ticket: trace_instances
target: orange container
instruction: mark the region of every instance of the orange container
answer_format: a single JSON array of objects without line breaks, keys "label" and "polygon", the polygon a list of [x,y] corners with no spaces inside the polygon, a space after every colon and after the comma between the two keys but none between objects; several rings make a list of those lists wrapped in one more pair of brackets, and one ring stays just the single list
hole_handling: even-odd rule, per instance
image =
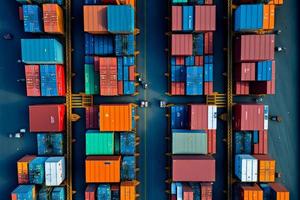
[{"label": "orange container", "polygon": [[269,4],[278,5],[282,5],[283,4],[283,0],[270,0]]},{"label": "orange container", "polygon": [[135,200],[136,198],[136,183],[133,181],[129,181],[125,182],[122,182],[120,188],[120,200]]},{"label": "orange container", "polygon": [[108,33],[107,24],[107,6],[93,5],[87,5],[83,7],[84,19],[84,30],[85,32],[94,33]]},{"label": "orange container", "polygon": [[264,17],[263,20],[263,29],[266,30],[270,30],[275,28],[275,5],[264,5],[263,8]]},{"label": "orange container", "polygon": [[37,156],[29,155],[24,156],[24,157],[17,161],[17,167],[18,179],[18,183],[21,184],[28,184],[29,182],[29,163]]},{"label": "orange container", "polygon": [[86,183],[115,183],[120,182],[120,168],[121,156],[90,156],[88,157],[87,157],[85,162],[86,168]]},{"label": "orange container", "polygon": [[128,5],[128,4],[135,8],[135,0],[120,0],[121,5],[122,4],[124,4]]},{"label": "orange container", "polygon": [[289,200],[290,198],[290,194],[288,190],[282,185],[278,183],[270,183],[269,186],[270,186],[272,191],[275,192],[275,196],[274,200]]},{"label": "orange container", "polygon": [[255,184],[254,186],[241,186],[241,200],[263,200],[263,191],[259,186]]},{"label": "orange container", "polygon": [[61,7],[59,5],[55,4],[43,4],[43,11],[44,27],[44,31],[50,33],[64,34],[64,22],[63,11]]},{"label": "orange container", "polygon": [[255,158],[258,159],[258,178],[259,182],[274,182],[275,180],[275,160],[271,159],[268,155],[254,155]]},{"label": "orange container", "polygon": [[131,104],[114,104],[112,105],[100,105],[99,108],[99,121],[100,131],[130,131],[133,129],[132,124],[132,117],[133,119],[132,113],[133,105]]}]

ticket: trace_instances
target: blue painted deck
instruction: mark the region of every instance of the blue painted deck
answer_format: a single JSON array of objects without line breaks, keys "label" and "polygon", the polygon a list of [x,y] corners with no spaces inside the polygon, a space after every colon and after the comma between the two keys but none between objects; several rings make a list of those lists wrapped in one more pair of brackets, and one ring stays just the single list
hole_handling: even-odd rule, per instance
[{"label": "blue painted deck", "polygon": [[[172,103],[205,102],[203,97],[169,97],[164,94],[167,90],[167,80],[164,74],[167,70],[167,55],[164,50],[168,43],[165,33],[167,29],[167,21],[163,18],[167,16],[168,5],[160,0],[143,1],[138,0],[138,18],[137,25],[142,30],[137,39],[137,47],[141,53],[138,59],[138,71],[143,74],[149,83],[149,89],[145,91],[139,87],[140,95],[133,97],[95,98],[96,104],[118,102],[133,102],[146,98],[152,105],[148,108],[139,110],[139,132],[141,139],[139,150],[141,155],[138,163],[140,170],[139,176],[141,183],[139,189],[142,200],[166,199],[165,192],[166,186],[164,181],[167,177],[165,169],[167,159],[165,155],[167,148],[165,139],[167,127],[167,120],[165,116],[165,110],[159,108],[159,99]],[[0,6],[0,33],[9,32],[15,35],[14,41],[6,41],[0,38],[0,48],[1,52],[0,61],[0,143],[1,149],[0,166],[0,193],[2,199],[9,199],[9,194],[17,186],[16,161],[25,154],[34,154],[36,150],[36,134],[28,134],[21,140],[8,138],[8,134],[24,127],[28,127],[28,115],[27,106],[31,104],[55,102],[63,102],[63,98],[30,98],[25,96],[25,84],[16,82],[17,78],[24,78],[23,64],[17,62],[20,57],[20,38],[29,37],[33,35],[24,33],[22,24],[18,19],[18,4],[14,1],[7,1]],[[298,78],[299,70],[299,46],[298,35],[299,15],[297,11],[298,0],[285,1],[284,7],[278,9],[277,16],[277,26],[283,30],[282,35],[278,37],[276,43],[287,47],[287,52],[276,56],[277,64],[277,95],[273,97],[267,97],[264,102],[270,105],[271,113],[281,114],[284,120],[281,124],[270,123],[270,134],[269,141],[271,154],[277,161],[277,165],[283,176],[281,180],[291,192],[291,199],[300,199],[297,188],[299,177],[299,132],[298,117],[299,107],[299,82]],[[82,1],[75,0],[73,4],[73,45],[74,51],[73,58],[75,77],[73,84],[74,92],[84,92],[84,40],[82,12]],[[76,140],[74,147],[73,179],[75,188],[77,192],[75,199],[82,200],[85,187],[84,182],[84,140],[85,124],[83,119],[74,124],[74,136]],[[224,42],[223,37],[224,33],[222,17],[223,5],[221,0],[217,0],[217,31],[215,35],[215,66],[214,70],[215,88],[218,92],[225,92],[225,80],[222,74],[225,70],[224,58],[222,48]],[[220,200],[224,199],[222,190],[225,186],[226,173],[224,169],[226,158],[226,146],[222,141],[225,136],[225,123],[219,121],[218,125],[217,142],[217,181],[214,186],[214,199]],[[74,111],[84,117],[84,111],[79,109]],[[249,101],[251,98],[237,98],[238,101]]]}]

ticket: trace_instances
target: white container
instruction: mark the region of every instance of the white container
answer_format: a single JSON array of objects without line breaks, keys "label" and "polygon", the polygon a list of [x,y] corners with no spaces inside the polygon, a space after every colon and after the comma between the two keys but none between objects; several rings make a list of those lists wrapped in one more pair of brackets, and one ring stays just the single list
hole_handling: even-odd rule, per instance
[{"label": "white container", "polygon": [[264,130],[268,130],[268,125],[269,111],[269,106],[268,105],[264,105]]},{"label": "white container", "polygon": [[176,183],[172,182],[171,185],[171,194],[177,195],[176,194]]},{"label": "white container", "polygon": [[217,128],[217,106],[215,105],[208,105],[208,129],[211,130],[216,130]]},{"label": "white container", "polygon": [[258,178],[258,160],[253,157],[253,156],[245,154],[235,155],[235,174],[241,181],[242,182],[257,182]]},{"label": "white container", "polygon": [[177,200],[183,200],[183,187],[181,183],[176,183]]},{"label": "white container", "polygon": [[45,163],[45,177],[46,183],[45,181],[46,186],[58,186],[64,181],[65,177],[65,158],[63,157],[51,157],[47,159]]}]

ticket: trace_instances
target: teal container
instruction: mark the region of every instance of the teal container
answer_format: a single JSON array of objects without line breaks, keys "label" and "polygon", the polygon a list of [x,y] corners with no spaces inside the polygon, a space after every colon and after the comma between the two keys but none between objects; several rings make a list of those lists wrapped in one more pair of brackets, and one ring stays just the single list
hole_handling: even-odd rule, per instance
[{"label": "teal container", "polygon": [[45,162],[47,159],[47,157],[36,157],[36,158],[32,160],[29,164],[29,182],[32,184],[43,184],[45,181]]},{"label": "teal container", "polygon": [[85,93],[91,95],[95,94],[99,94],[99,74],[95,72],[94,65],[92,64],[85,64]]},{"label": "teal container", "polygon": [[54,39],[21,39],[22,61],[23,62],[27,64],[63,64],[64,62],[64,50],[63,46],[58,40]]},{"label": "teal container", "polygon": [[134,10],[132,6],[128,5],[109,5],[107,8],[107,9],[108,31],[112,33],[133,33],[134,31],[134,26],[135,22],[134,21]]},{"label": "teal container", "polygon": [[66,199],[65,188],[63,187],[54,187],[52,192],[51,197],[52,199],[50,200],[64,200]]},{"label": "teal container", "polygon": [[38,200],[50,200],[52,188],[50,187],[42,187],[39,192],[38,195]]}]

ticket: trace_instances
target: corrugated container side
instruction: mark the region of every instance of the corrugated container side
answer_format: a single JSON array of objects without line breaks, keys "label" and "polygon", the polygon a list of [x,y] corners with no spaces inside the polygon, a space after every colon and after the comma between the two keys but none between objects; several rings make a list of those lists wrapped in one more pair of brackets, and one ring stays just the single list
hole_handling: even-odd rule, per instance
[{"label": "corrugated container side", "polygon": [[19,160],[18,159],[17,166],[18,180],[18,184],[28,184],[29,182],[29,164],[36,156],[27,155],[25,156]]},{"label": "corrugated container side", "polygon": [[183,82],[172,82],[171,85],[171,95],[185,95],[185,83]]},{"label": "corrugated container side", "polygon": [[213,191],[212,184],[210,183],[200,183],[201,187],[201,200],[212,200],[213,196]]},{"label": "corrugated container side", "polygon": [[64,34],[64,22],[63,11],[61,7],[59,5],[55,4],[43,4],[43,12],[44,28],[45,32],[52,33]]},{"label": "corrugated container side", "polygon": [[27,96],[41,96],[40,87],[40,72],[39,65],[25,65],[25,69],[26,83]]},{"label": "corrugated container side", "polygon": [[98,106],[94,106],[92,107],[86,107],[86,129],[95,129],[99,128],[99,108]]},{"label": "corrugated container side", "polygon": [[85,5],[83,8],[84,20],[84,30],[85,32],[96,33],[106,33],[108,32],[107,23],[107,6],[100,5],[92,6]]},{"label": "corrugated container side", "polygon": [[195,6],[195,31],[215,31],[216,29],[216,6],[214,5],[206,5],[204,6]]},{"label": "corrugated container side", "polygon": [[172,31],[181,31],[182,29],[182,6],[172,6]]},{"label": "corrugated container side", "polygon": [[85,193],[85,200],[96,200],[96,196],[97,186],[93,184],[89,184],[86,188]]},{"label": "corrugated container side", "polygon": [[49,157],[45,162],[45,185],[48,186],[58,186],[64,181],[65,177],[65,158],[63,157]]},{"label": "corrugated container side", "polygon": [[176,56],[192,56],[193,54],[193,38],[192,34],[172,34],[171,38],[172,42],[171,49],[171,55]]},{"label": "corrugated container side", "polygon": [[127,181],[128,182],[122,182],[120,188],[120,200],[132,200],[136,199],[136,183],[132,181],[131,182]]},{"label": "corrugated container side", "polygon": [[113,5],[109,5],[107,8],[107,17],[108,31],[112,33],[133,33],[134,31],[134,26],[135,22],[134,21],[134,10],[132,6],[126,5],[116,5],[118,6]]}]

